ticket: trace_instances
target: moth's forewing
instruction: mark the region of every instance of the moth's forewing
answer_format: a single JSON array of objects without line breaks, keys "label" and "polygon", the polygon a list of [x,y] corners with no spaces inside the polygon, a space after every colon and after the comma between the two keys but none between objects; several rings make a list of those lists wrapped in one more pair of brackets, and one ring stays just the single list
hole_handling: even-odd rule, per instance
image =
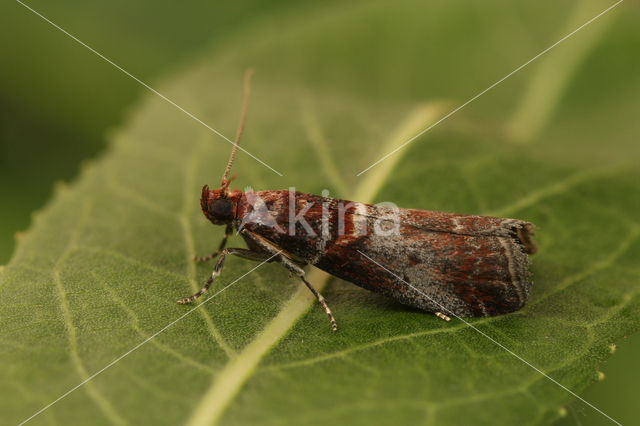
[{"label": "moth's forewing", "polygon": [[[300,193],[296,193],[291,207],[288,190],[278,191],[262,191],[257,193],[273,220],[268,224],[263,220],[245,222],[245,227],[269,240],[282,249],[335,276],[372,291],[392,297],[402,303],[432,312],[444,310],[459,316],[481,316],[501,314],[518,310],[527,301],[531,284],[528,271],[529,261],[527,254],[536,251],[531,238],[533,227],[529,222],[512,219],[462,215],[411,209],[395,209]],[[292,210],[298,218],[290,229],[290,214]]]}]

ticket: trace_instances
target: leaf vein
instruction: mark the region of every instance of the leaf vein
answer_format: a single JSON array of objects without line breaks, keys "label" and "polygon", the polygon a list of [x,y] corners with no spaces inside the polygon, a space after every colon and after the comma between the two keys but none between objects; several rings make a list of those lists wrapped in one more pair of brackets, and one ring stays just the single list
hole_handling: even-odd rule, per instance
[{"label": "leaf vein", "polygon": [[[150,335],[143,331],[139,323],[139,318],[135,312],[127,306],[124,302],[110,286],[95,274],[93,274],[97,281],[101,283],[104,289],[109,293],[112,298],[131,320],[132,328],[136,331],[138,335],[146,340]],[[212,374],[215,372],[211,367],[194,360],[191,358],[159,342],[158,339],[151,339],[150,342],[160,350],[176,358],[182,362],[193,367],[206,371]]]},{"label": "leaf vein", "polygon": [[[66,249],[62,253],[58,261],[52,271],[58,295],[64,322],[68,337],[72,362],[78,374],[84,380],[88,379],[89,375],[79,355],[77,337],[77,330],[74,325],[69,304],[60,274],[60,269],[74,250],[76,246],[77,235],[88,219],[90,210],[90,202],[86,201],[80,217],[71,233],[70,239]],[[126,424],[124,420],[116,411],[110,403],[98,390],[90,381],[86,386],[87,393],[94,401],[103,414],[113,423],[118,424]]]},{"label": "leaf vein", "polygon": [[601,167],[584,171],[580,171],[570,175],[561,181],[531,192],[527,195],[497,210],[489,211],[483,214],[489,216],[503,217],[530,206],[534,205],[544,199],[562,194],[583,183],[610,173],[615,170],[610,167]]}]

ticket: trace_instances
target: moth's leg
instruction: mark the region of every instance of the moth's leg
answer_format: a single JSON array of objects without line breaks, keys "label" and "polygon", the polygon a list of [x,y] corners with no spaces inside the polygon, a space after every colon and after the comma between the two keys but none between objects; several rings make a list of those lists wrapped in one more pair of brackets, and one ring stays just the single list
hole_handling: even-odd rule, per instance
[{"label": "moth's leg", "polygon": [[257,261],[263,261],[268,259],[270,255],[268,253],[255,251],[241,248],[225,248],[222,252],[209,279],[206,282],[203,288],[196,293],[188,297],[178,300],[177,303],[182,304],[190,303],[194,301],[208,290],[214,280],[221,272],[227,255],[235,255],[245,259]]},{"label": "moth's leg", "polygon": [[278,249],[266,242],[261,238],[244,229],[242,233],[247,236],[261,248],[273,255],[277,254],[273,260],[277,260],[290,271],[298,276],[305,284],[313,294],[321,305],[328,316],[330,320],[333,330],[337,332],[337,324],[333,315],[324,298],[305,277],[305,271],[292,260],[282,253],[278,254]]},{"label": "moth's leg", "polygon": [[449,317],[441,312],[437,312],[433,313],[439,318],[440,318],[448,322],[450,321],[450,317]]},{"label": "moth's leg", "polygon": [[285,256],[280,255],[278,259],[284,266],[299,277],[305,284],[317,299],[323,308],[329,319],[331,323],[333,331],[337,331],[337,324],[335,319],[323,296],[321,295],[305,277],[305,272],[302,268],[298,266]]},{"label": "moth's leg", "polygon": [[199,262],[204,262],[212,259],[218,256],[223,250],[226,245],[228,239],[233,231],[233,227],[230,223],[226,228],[224,237],[223,238],[218,249],[210,255],[201,257],[194,256],[194,261]]},{"label": "moth's leg", "polygon": [[292,263],[284,256],[281,260],[284,265],[298,275],[299,277],[305,284],[317,299],[323,308],[329,319],[331,323],[333,331],[337,331],[337,323],[333,315],[324,298],[313,286],[305,277],[305,272],[303,269]]}]

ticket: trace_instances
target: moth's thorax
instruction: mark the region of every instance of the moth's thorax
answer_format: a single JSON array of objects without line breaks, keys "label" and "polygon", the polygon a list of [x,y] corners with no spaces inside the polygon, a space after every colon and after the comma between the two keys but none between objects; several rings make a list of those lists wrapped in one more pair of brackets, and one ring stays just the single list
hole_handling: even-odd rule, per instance
[{"label": "moth's thorax", "polygon": [[239,217],[238,214],[244,204],[244,193],[239,190],[232,190],[220,188],[216,189],[209,189],[208,185],[204,185],[202,189],[202,193],[200,202],[203,213],[211,222],[217,225],[230,224]]}]

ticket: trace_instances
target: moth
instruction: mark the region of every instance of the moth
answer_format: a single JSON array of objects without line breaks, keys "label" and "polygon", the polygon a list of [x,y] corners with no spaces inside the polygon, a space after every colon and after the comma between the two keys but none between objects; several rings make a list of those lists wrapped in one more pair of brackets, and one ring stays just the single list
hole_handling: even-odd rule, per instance
[{"label": "moth", "polygon": [[[210,255],[195,259],[202,262],[218,257],[213,271],[203,288],[191,296],[177,301],[181,304],[193,302],[207,291],[222,270],[227,256],[234,255],[248,260],[278,262],[298,277],[314,295],[330,319],[333,330],[337,331],[337,323],[324,298],[305,277],[304,265],[311,265],[368,290],[393,298],[403,304],[431,312],[448,321],[447,314],[460,317],[497,315],[516,311],[526,304],[531,286],[528,255],[537,251],[533,238],[535,225],[522,220],[458,214],[366,204],[287,190],[253,191],[230,190],[229,174],[245,125],[249,100],[250,72],[245,77],[244,104],[234,146],[219,189],[210,189],[206,184],[202,189],[200,202],[203,213],[213,224],[227,227],[219,248]],[[247,248],[225,248],[228,239],[235,229],[243,239]]]}]

